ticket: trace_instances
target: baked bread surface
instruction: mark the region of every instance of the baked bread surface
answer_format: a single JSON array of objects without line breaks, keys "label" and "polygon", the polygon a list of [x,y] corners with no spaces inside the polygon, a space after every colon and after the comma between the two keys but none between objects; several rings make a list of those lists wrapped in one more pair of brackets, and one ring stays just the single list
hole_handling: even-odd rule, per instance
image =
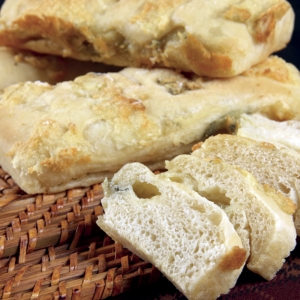
[{"label": "baked bread surface", "polygon": [[[128,162],[138,161],[147,164],[153,170],[164,166],[164,160],[172,158],[179,154],[190,152],[191,147],[201,139],[207,130],[214,127],[214,123],[228,115],[245,112],[250,113],[261,112],[276,120],[300,119],[300,84],[294,80],[283,82],[262,76],[239,76],[229,79],[209,80],[199,77],[187,78],[170,70],[160,69],[152,70],[129,68],[117,73],[99,74],[91,73],[71,81],[60,83],[54,86],[39,82],[28,82],[8,87],[0,96],[0,119],[3,130],[0,134],[0,164],[27,193],[39,193],[60,191],[77,186],[87,186],[103,180],[106,176],[110,176]],[[291,65],[275,60],[279,68],[285,68],[290,76],[296,78],[297,70]]]},{"label": "baked bread surface", "polygon": [[158,2],[153,0],[90,1],[86,0],[7,0],[2,8],[0,22],[0,45],[9,46],[84,60],[91,60],[119,66],[144,67],[158,67],[162,66],[212,77],[227,77],[239,74],[265,59],[272,53],[285,47],[290,40],[294,25],[294,13],[289,3],[283,0],[242,0],[219,0],[215,1],[205,0],[178,0]]}]

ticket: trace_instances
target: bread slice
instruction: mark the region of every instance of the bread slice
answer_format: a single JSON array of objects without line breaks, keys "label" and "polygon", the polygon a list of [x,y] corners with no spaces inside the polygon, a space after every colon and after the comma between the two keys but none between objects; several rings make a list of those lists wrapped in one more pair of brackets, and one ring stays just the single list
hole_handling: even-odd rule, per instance
[{"label": "bread slice", "polygon": [[0,90],[5,88],[10,85],[28,81],[40,81],[55,84],[62,81],[73,80],[80,75],[84,75],[89,72],[106,72],[111,71],[111,72],[119,70],[119,68],[104,65],[100,63],[84,62],[68,58],[56,57],[57,56],[39,54],[29,51],[22,51],[15,49],[4,47],[0,47],[0,63],[1,67],[0,80]]},{"label": "bread slice", "polygon": [[166,1],[162,4],[152,0],[127,1],[129,0],[111,1],[99,0],[95,1],[83,0],[60,0],[49,1],[23,0],[6,0],[1,10],[0,29],[0,45],[14,47],[83,60],[97,61],[120,66],[143,67],[166,67],[195,73],[202,76],[219,77],[235,76],[264,60],[271,54],[285,47],[290,40],[294,25],[294,13],[289,3],[284,0],[245,0],[241,1],[231,0],[180,0]]},{"label": "bread slice", "polygon": [[202,158],[192,155],[181,155],[166,163],[168,171],[159,175],[165,178],[168,178],[172,181],[179,182],[193,189],[201,195],[219,205],[227,214],[241,238],[244,246],[248,250],[249,256],[247,264],[248,268],[268,280],[272,279],[281,267],[285,259],[295,247],[296,239],[296,234],[292,216],[293,212],[289,213],[283,211],[277,203],[276,199],[278,196],[275,191],[258,183],[254,176],[250,173],[244,170],[223,162],[219,159],[206,160]]},{"label": "bread slice", "polygon": [[272,120],[260,114],[242,114],[239,119],[236,134],[243,137],[247,137],[254,140],[261,142],[268,142],[274,144],[278,148],[288,148],[293,149],[300,152],[300,120],[294,120],[280,121]]},{"label": "bread slice", "polygon": [[[106,176],[110,177],[126,163],[138,161],[148,165],[153,170],[164,167],[164,161],[183,153],[189,153],[192,146],[203,138],[208,129],[213,130],[218,120],[232,114],[263,112],[273,119],[300,119],[300,78],[298,72],[296,77],[299,81],[280,82],[268,77],[260,77],[242,75],[229,79],[218,79],[210,80],[200,77],[186,77],[168,69],[144,69],[128,68],[116,73],[90,73],[67,82],[51,85],[39,82],[28,82],[8,87],[0,96],[0,120],[1,124],[0,137],[0,165],[9,173],[19,186],[29,194],[61,191],[78,186],[86,186],[103,181]],[[292,76],[296,71],[295,67],[273,57],[256,68],[262,70],[265,63],[268,69],[271,60],[277,68],[284,69]]]},{"label": "bread slice", "polygon": [[[239,136],[223,134],[208,138],[205,142],[201,144],[201,147],[193,152],[193,156],[208,158],[218,158],[231,164],[236,165],[251,172],[261,184],[266,184],[274,188],[277,192],[281,200],[281,207],[287,211],[293,211],[289,199],[285,199],[286,196],[291,199],[297,207],[294,218],[295,220],[295,225],[298,235],[300,235],[300,180],[299,176],[300,172],[300,152],[285,148],[278,149],[272,144],[265,142],[258,142],[251,139]],[[287,136],[286,140],[289,141],[288,132],[286,132]],[[285,139],[284,137],[280,142],[284,143]],[[281,136],[280,131],[275,135]],[[272,139],[272,134],[269,135]],[[263,132],[264,128],[260,130]]]},{"label": "bread slice", "polygon": [[189,299],[215,299],[221,294],[226,293],[234,286],[246,260],[246,252],[242,245],[241,241],[225,213],[216,205],[184,186],[160,178],[155,175],[146,167],[138,162],[125,165],[110,181],[105,181],[103,185],[105,197],[101,201],[105,213],[99,217],[97,223],[107,234],[143,259],[153,264]]}]

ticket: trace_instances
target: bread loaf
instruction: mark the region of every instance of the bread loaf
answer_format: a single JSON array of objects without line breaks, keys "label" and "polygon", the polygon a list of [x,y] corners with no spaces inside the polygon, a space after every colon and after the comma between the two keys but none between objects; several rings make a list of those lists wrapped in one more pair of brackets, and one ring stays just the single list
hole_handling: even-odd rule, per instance
[{"label": "bread loaf", "polygon": [[[254,272],[269,280],[273,278],[278,270],[282,267],[284,260],[294,248],[296,243],[296,234],[292,216],[295,208],[287,212],[282,210],[278,203],[279,202],[277,193],[272,189],[259,184],[252,174],[244,170],[223,162],[219,159],[208,160],[192,155],[179,155],[171,161],[166,162],[167,171],[159,175],[164,178],[168,178],[172,181],[179,182],[191,188],[203,196],[217,204],[226,212],[242,240],[244,247],[248,249],[249,257],[247,263],[247,267]],[[291,208],[293,208],[292,200],[286,199],[290,201]]]},{"label": "bread loaf", "polygon": [[[73,81],[64,82],[53,86],[45,83],[35,82],[27,82],[8,87],[0,96],[0,118],[1,126],[6,129],[0,132],[0,164],[12,177],[21,188],[29,194],[61,191],[78,186],[87,186],[101,181],[121,168],[125,163],[137,161],[147,164],[153,170],[164,166],[164,160],[171,159],[179,154],[189,153],[192,145],[200,141],[208,130],[215,130],[219,120],[232,114],[263,112],[273,119],[300,119],[300,84],[295,81],[281,82],[265,76],[256,77],[243,75],[228,79],[210,80],[200,77],[187,78],[170,70],[162,69],[149,70],[145,69],[128,68],[116,73],[91,73],[77,78]],[[278,69],[286,69],[288,74],[297,73],[295,68],[281,60],[270,58]],[[263,69],[264,64],[270,65],[266,62],[254,68]]]},{"label": "bread loaf", "polygon": [[[289,198],[294,202],[297,207],[294,218],[296,230],[300,236],[300,200],[299,196],[300,188],[300,153],[286,148],[276,149],[274,145],[266,142],[257,142],[251,139],[239,136],[223,134],[208,138],[205,142],[201,144],[201,147],[193,152],[194,156],[205,158],[218,158],[231,164],[236,165],[251,172],[257,178],[259,182],[273,187],[278,193],[280,197],[283,209],[287,211],[291,209],[289,200],[284,200],[285,196]],[[289,136],[280,140],[283,144],[286,139],[289,143]],[[275,135],[282,135],[278,131]],[[272,139],[272,134],[269,135]]]},{"label": "bread loaf", "polygon": [[0,45],[36,51],[42,53],[52,54],[84,60],[96,61],[119,66],[144,67],[166,67],[195,73],[201,76],[220,77],[235,76],[264,60],[272,53],[285,47],[290,40],[294,24],[294,13],[289,3],[284,0],[219,0],[215,1],[205,0],[176,0],[159,3],[153,0],[90,1],[86,0],[42,0],[6,0],[1,10],[0,29]]},{"label": "bread loaf", "polygon": [[99,217],[97,223],[107,234],[140,257],[156,266],[177,288],[183,292],[188,299],[216,299],[220,294],[227,293],[234,285],[243,267],[246,257],[246,252],[242,245],[241,241],[225,213],[216,205],[184,186],[158,177],[142,164],[136,163],[126,164],[110,181],[105,181],[103,185],[104,191],[104,197],[101,202],[105,213]]}]

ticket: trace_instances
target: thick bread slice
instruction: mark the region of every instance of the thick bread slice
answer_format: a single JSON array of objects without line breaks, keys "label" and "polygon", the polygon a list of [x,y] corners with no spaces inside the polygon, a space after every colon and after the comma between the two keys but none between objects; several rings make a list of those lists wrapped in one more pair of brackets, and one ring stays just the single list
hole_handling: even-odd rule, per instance
[{"label": "thick bread slice", "polygon": [[293,149],[300,152],[300,120],[295,120],[281,121],[271,120],[266,117],[259,114],[242,114],[239,119],[236,135],[247,137],[254,140],[262,142],[268,142],[274,144],[278,148],[288,148]]},{"label": "thick bread slice", "polygon": [[214,0],[169,0],[162,3],[152,0],[91,1],[87,0],[6,0],[1,10],[0,31],[0,45],[9,46],[84,60],[91,60],[121,66],[146,67],[168,67],[211,77],[227,77],[239,74],[265,59],[272,53],[285,47],[290,40],[294,24],[294,13],[289,3],[284,0]]},{"label": "thick bread slice", "polygon": [[285,259],[295,247],[296,239],[296,234],[292,216],[293,212],[289,214],[281,210],[275,199],[279,196],[269,187],[265,187],[259,184],[252,174],[244,170],[225,163],[220,160],[207,160],[191,155],[180,155],[171,161],[166,162],[167,172],[160,175],[168,178],[173,181],[179,182],[193,189],[203,196],[220,205],[228,215],[235,228],[242,239],[244,247],[247,248],[250,254],[247,264],[248,268],[268,280],[272,279],[281,267]]},{"label": "thick bread slice", "polygon": [[144,165],[137,163],[126,164],[111,180],[103,183],[105,197],[101,200],[105,215],[99,216],[97,223],[107,234],[143,259],[153,264],[180,290],[185,294],[188,299],[215,299],[221,294],[226,293],[234,286],[246,260],[246,252],[242,245],[241,241],[225,213],[216,205],[184,186],[157,177]]},{"label": "thick bread slice", "polygon": [[[299,81],[292,80],[283,82],[267,77],[259,77],[243,75],[228,79],[210,80],[199,77],[187,78],[168,69],[155,69],[151,70],[128,68],[118,73],[98,74],[91,73],[68,82],[60,83],[54,86],[37,82],[33,83],[29,82],[8,87],[0,96],[0,117],[1,127],[6,130],[0,130],[0,164],[27,193],[38,193],[62,191],[77,186],[87,186],[101,181],[121,168],[125,163],[137,161],[147,164],[153,170],[164,166],[164,160],[171,159],[179,154],[189,153],[193,144],[199,142],[208,128],[212,129],[218,120],[232,114],[262,112],[274,119],[300,119],[300,75],[295,76]],[[268,61],[254,68],[262,69],[265,63],[268,69],[271,60],[277,68],[285,69],[291,77],[297,72],[294,67],[272,56]]]},{"label": "thick bread slice", "polygon": [[10,85],[27,81],[40,81],[52,84],[67,80],[73,80],[80,75],[84,75],[89,72],[100,72],[117,71],[118,68],[98,63],[84,62],[72,59],[34,53],[30,51],[22,51],[15,49],[4,47],[0,47],[0,63],[1,67],[0,78],[0,90]]},{"label": "thick bread slice", "polygon": [[[219,158],[224,161],[231,164],[236,165],[252,173],[261,184],[266,184],[271,186],[279,193],[278,196],[282,193],[281,200],[281,208],[287,211],[293,211],[289,199],[285,199],[284,196],[289,198],[294,202],[297,207],[295,214],[295,225],[298,235],[300,235],[300,153],[290,149],[278,149],[272,144],[265,142],[257,142],[251,139],[239,136],[223,134],[208,138],[205,142],[201,144],[201,147],[193,152],[194,156],[206,158]],[[263,128],[260,130],[263,132]],[[279,131],[277,134],[280,135]]]}]

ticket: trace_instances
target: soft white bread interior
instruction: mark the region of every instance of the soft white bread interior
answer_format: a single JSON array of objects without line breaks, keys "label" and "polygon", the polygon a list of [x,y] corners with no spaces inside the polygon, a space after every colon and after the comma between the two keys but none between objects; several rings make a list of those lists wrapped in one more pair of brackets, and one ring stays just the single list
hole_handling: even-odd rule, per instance
[{"label": "soft white bread interior", "polygon": [[300,120],[294,120],[280,121],[272,120],[260,114],[242,114],[239,119],[236,134],[243,137],[247,137],[257,141],[264,142],[268,142],[274,144],[278,148],[288,148],[293,149],[300,152]]},{"label": "soft white bread interior", "polygon": [[288,1],[282,0],[213,0],[165,0],[162,4],[152,0],[117,1],[97,0],[52,0],[50,6],[48,1],[26,0],[6,0],[1,10],[0,27],[0,44],[13,47],[78,59],[103,62],[120,66],[143,67],[166,67],[212,77],[228,77],[237,75],[264,60],[271,54],[285,47],[290,40],[294,26],[294,12]]},{"label": "soft white bread interior", "polygon": [[[297,207],[294,217],[295,225],[298,235],[300,235],[300,180],[299,176],[300,172],[300,153],[291,149],[283,148],[278,149],[272,144],[265,142],[259,142],[245,137],[223,134],[208,138],[204,143],[199,144],[200,148],[193,152],[193,156],[208,158],[218,158],[226,162],[240,167],[247,170],[253,174],[261,184],[266,184],[272,187],[277,191],[282,203],[282,208],[286,210],[291,210],[289,199],[285,199],[286,196],[293,201]],[[275,135],[279,136],[286,133],[287,137],[283,137],[282,141],[289,140],[288,132],[281,134],[279,130]],[[261,128],[261,133],[265,129]],[[294,132],[292,136],[296,136]],[[289,130],[292,128],[288,126]]]},{"label": "soft white bread interior", "polygon": [[40,81],[55,84],[62,81],[73,80],[77,77],[85,74],[89,72],[111,72],[120,70],[120,68],[109,66],[99,63],[85,62],[72,59],[59,57],[55,56],[38,54],[30,51],[23,51],[16,49],[5,47],[0,47],[0,63],[1,67],[0,78],[0,90],[5,88],[10,85],[28,81]]},{"label": "soft white bread interior", "polygon": [[110,181],[103,182],[104,196],[102,203],[104,214],[99,217],[97,223],[107,234],[143,259],[155,265],[177,288],[183,292],[188,299],[215,299],[221,294],[226,293],[234,286],[246,260],[246,252],[242,245],[241,240],[224,212],[219,207],[185,186],[157,177],[146,167],[138,162],[125,165]]},{"label": "soft white bread interior", "polygon": [[[238,76],[228,79],[210,79],[195,76],[187,77],[167,69],[146,69],[128,68],[116,73],[89,73],[74,80],[53,85],[37,82],[28,82],[10,86],[0,93],[0,118],[1,126],[6,129],[0,132],[0,164],[23,190],[29,194],[62,191],[73,187],[90,185],[102,181],[106,176],[110,176],[128,162],[138,161],[148,165],[152,170],[164,166],[164,161],[183,153],[189,153],[193,144],[199,142],[208,130],[214,130],[217,121],[233,114],[262,112],[271,118],[281,120],[295,119],[300,120],[300,77],[296,73],[296,68],[275,57],[271,57],[266,61],[254,67],[251,74]],[[283,70],[288,74],[288,80],[275,76]]]},{"label": "soft white bread interior", "polygon": [[[285,259],[295,247],[296,239],[296,234],[292,216],[294,210],[289,213],[283,211],[277,203],[278,196],[274,190],[259,184],[252,174],[244,170],[223,162],[219,159],[206,160],[197,156],[189,155],[181,155],[166,163],[167,171],[159,176],[168,178],[173,181],[181,183],[193,189],[201,195],[219,205],[228,214],[229,218],[234,225],[250,255],[247,264],[248,268],[268,280],[272,279],[281,267]],[[294,205],[290,199],[292,207]]]}]

